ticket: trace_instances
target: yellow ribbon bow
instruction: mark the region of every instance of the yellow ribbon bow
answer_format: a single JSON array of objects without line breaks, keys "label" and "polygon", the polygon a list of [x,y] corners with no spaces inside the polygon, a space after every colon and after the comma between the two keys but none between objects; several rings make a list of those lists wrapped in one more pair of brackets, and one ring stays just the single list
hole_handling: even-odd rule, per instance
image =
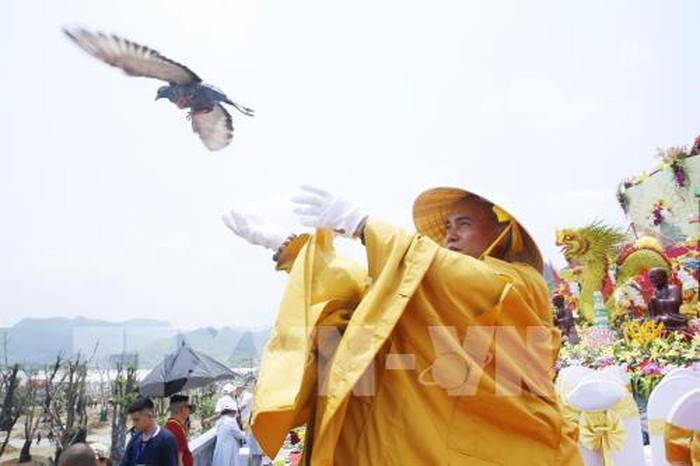
[{"label": "yellow ribbon bow", "polygon": [[622,450],[627,438],[627,433],[623,421],[625,419],[637,418],[639,414],[635,403],[631,396],[624,396],[608,410],[598,411],[581,411],[570,405],[562,404],[562,414],[566,423],[570,426],[572,424],[576,425],[578,432],[578,438],[582,445],[592,451],[600,451],[602,455],[605,466],[613,466],[612,454]]},{"label": "yellow ribbon bow", "polygon": [[614,410],[606,410],[604,411],[588,411],[582,412],[579,422],[579,439],[582,445],[592,451],[600,451],[603,457],[603,462],[605,466],[613,466],[612,453],[621,451],[626,441],[627,435],[622,419]]},{"label": "yellow ribbon bow", "polygon": [[680,466],[700,466],[700,432],[693,431],[674,425],[670,423],[666,423],[664,427],[664,439],[666,455],[666,459],[671,465]]}]

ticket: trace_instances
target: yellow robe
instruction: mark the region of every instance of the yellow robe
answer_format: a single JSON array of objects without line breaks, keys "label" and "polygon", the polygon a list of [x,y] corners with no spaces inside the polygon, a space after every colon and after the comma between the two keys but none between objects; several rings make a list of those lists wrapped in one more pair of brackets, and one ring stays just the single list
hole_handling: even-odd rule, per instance
[{"label": "yellow robe", "polygon": [[[432,241],[372,220],[365,227],[368,271],[334,254],[331,233],[319,230],[299,253],[293,264],[279,315],[264,354],[256,392],[252,429],[263,450],[273,458],[290,428],[307,423],[305,465],[581,465],[574,439],[566,435],[552,383],[552,367],[559,348],[559,336],[552,323],[547,288],[541,276],[531,267],[488,258],[482,261],[444,249]],[[327,349],[338,343],[334,355]]]}]

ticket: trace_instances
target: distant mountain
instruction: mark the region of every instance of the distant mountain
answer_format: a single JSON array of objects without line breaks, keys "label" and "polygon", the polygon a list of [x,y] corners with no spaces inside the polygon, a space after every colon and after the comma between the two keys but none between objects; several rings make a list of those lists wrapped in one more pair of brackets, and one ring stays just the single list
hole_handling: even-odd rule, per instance
[{"label": "distant mountain", "polygon": [[243,328],[226,327],[218,329],[209,327],[182,333],[156,341],[138,351],[140,367],[152,367],[158,363],[169,353],[175,350],[182,338],[192,347],[196,350],[204,353],[228,365],[242,367],[258,364],[265,344],[269,335],[269,329],[253,331]]},{"label": "distant mountain", "polygon": [[[97,360],[116,352],[120,352],[133,333],[147,333],[143,331],[148,328],[154,339],[175,333],[168,322],[149,319],[134,319],[121,322],[114,322],[78,317],[71,319],[59,317],[42,319],[30,318],[23,319],[13,326],[4,329],[0,335],[0,353],[4,353],[4,342],[7,338],[7,357],[10,362],[19,362],[25,364],[43,364],[54,361],[57,354],[61,353],[68,357],[79,353],[87,357],[94,353]],[[5,354],[0,354],[0,360],[4,361]]]},{"label": "distant mountain", "polygon": [[258,363],[270,329],[252,331],[244,328],[202,328],[185,332],[178,332],[168,322],[150,319],[134,319],[121,322],[112,322],[78,317],[73,319],[62,318],[24,319],[11,327],[0,329],[0,363],[4,363],[4,342],[7,338],[7,354],[9,362],[16,362],[33,365],[42,365],[54,361],[57,354],[61,353],[68,358],[80,354],[86,357],[93,355],[93,361],[100,365],[106,365],[111,355],[126,353],[138,354],[139,368],[150,368],[156,365],[169,353],[175,350],[182,339],[195,349],[207,354],[228,365],[243,367]]}]

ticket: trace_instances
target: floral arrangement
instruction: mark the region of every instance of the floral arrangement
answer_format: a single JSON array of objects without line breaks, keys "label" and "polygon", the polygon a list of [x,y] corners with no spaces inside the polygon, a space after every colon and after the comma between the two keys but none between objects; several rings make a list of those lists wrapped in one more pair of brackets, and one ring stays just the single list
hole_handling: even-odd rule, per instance
[{"label": "floral arrangement", "polygon": [[700,360],[700,335],[696,335],[689,341],[682,333],[674,332],[667,337],[641,341],[632,340],[628,342],[624,340],[617,341],[613,346],[613,358],[620,364],[626,364],[634,392],[646,400],[653,389],[661,380],[666,373],[674,368],[691,366]]},{"label": "floral arrangement", "polygon": [[571,311],[575,319],[578,319],[579,316],[578,311],[578,300],[576,295],[572,292],[571,288],[571,284],[566,281],[562,280],[558,284],[555,290],[554,294],[558,294],[564,297],[565,301],[565,305],[567,309]]},{"label": "floral arrangement", "polygon": [[656,226],[661,225],[666,219],[667,215],[672,214],[670,207],[666,201],[662,200],[658,200],[653,206],[650,216],[652,223]]},{"label": "floral arrangement", "polygon": [[616,197],[618,202],[624,213],[624,214],[628,214],[629,204],[629,198],[626,192],[626,188],[631,187],[631,183],[627,187],[625,183],[621,183],[618,187],[616,193]]},{"label": "floral arrangement", "polygon": [[[676,146],[666,149],[657,148],[657,156],[661,158],[661,162],[651,174],[652,174],[670,167],[676,185],[680,188],[686,188],[689,184],[689,179],[687,169],[685,165],[685,159],[692,156],[700,155],[700,136],[696,137],[690,150],[685,146]],[[632,187],[642,183],[649,178],[650,174],[645,172],[634,177],[626,179],[618,185],[616,197],[625,214],[628,214],[629,200],[626,191]]]},{"label": "floral arrangement", "polygon": [[[690,154],[686,147],[680,146],[676,146],[665,150],[661,149],[657,149],[657,155],[662,159],[662,163],[659,169],[671,168],[676,185],[680,188],[686,187],[688,184],[688,176],[684,161]],[[696,138],[693,148],[695,151],[698,138]]]},{"label": "floral arrangement", "polygon": [[612,345],[603,345],[595,347],[587,346],[583,338],[580,344],[572,345],[562,345],[558,359],[555,365],[555,370],[558,371],[563,368],[576,365],[581,366],[588,367],[592,369],[600,369],[605,367],[614,363],[612,349]]},{"label": "floral arrangement", "polygon": [[663,323],[656,323],[652,320],[641,322],[637,320],[633,320],[626,323],[623,327],[623,331],[622,331],[625,341],[629,345],[635,345],[645,347],[660,339],[665,339],[669,336],[664,328]]},{"label": "floral arrangement", "polygon": [[582,343],[575,345],[565,345],[561,349],[559,358],[555,366],[556,370],[573,365],[580,365],[597,370],[613,364],[626,367],[635,394],[645,400],[667,372],[674,368],[696,366],[700,371],[700,334],[696,333],[691,339],[678,332],[664,334],[663,327],[650,322],[636,322],[625,327],[626,338],[617,338],[611,345],[592,346],[582,338]]},{"label": "floral arrangement", "polygon": [[605,328],[590,327],[581,329],[580,334],[582,341],[584,347],[595,348],[612,345],[617,339],[617,335],[615,331]]},{"label": "floral arrangement", "polygon": [[694,141],[693,145],[690,151],[691,156],[700,154],[700,136],[697,136]]},{"label": "floral arrangement", "polygon": [[273,466],[295,466],[299,464],[302,456],[306,427],[302,426],[294,429],[288,433],[282,448],[273,462]]},{"label": "floral arrangement", "polygon": [[617,287],[614,293],[615,303],[615,311],[611,318],[611,322],[615,328],[619,328],[630,319],[639,319],[644,317],[647,312],[647,306],[643,290],[643,284],[639,283],[638,278],[631,280],[627,283]]}]

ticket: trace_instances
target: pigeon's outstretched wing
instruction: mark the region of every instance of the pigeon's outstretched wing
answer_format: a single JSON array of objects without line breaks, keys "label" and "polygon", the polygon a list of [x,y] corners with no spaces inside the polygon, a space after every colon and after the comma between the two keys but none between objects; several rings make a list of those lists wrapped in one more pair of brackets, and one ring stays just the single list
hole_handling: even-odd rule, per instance
[{"label": "pigeon's outstretched wing", "polygon": [[231,116],[221,104],[216,104],[211,111],[205,112],[196,112],[192,114],[192,125],[194,132],[198,133],[203,143],[209,150],[214,151],[222,149],[228,145],[233,137],[233,129]]},{"label": "pigeon's outstretched wing", "polygon": [[65,34],[84,50],[95,57],[113,66],[120,68],[128,75],[155,78],[171,83],[185,85],[202,81],[195,73],[185,66],[163,56],[158,52],[152,49],[114,35],[108,35],[101,33],[94,34],[83,29],[68,30],[64,29]]}]

